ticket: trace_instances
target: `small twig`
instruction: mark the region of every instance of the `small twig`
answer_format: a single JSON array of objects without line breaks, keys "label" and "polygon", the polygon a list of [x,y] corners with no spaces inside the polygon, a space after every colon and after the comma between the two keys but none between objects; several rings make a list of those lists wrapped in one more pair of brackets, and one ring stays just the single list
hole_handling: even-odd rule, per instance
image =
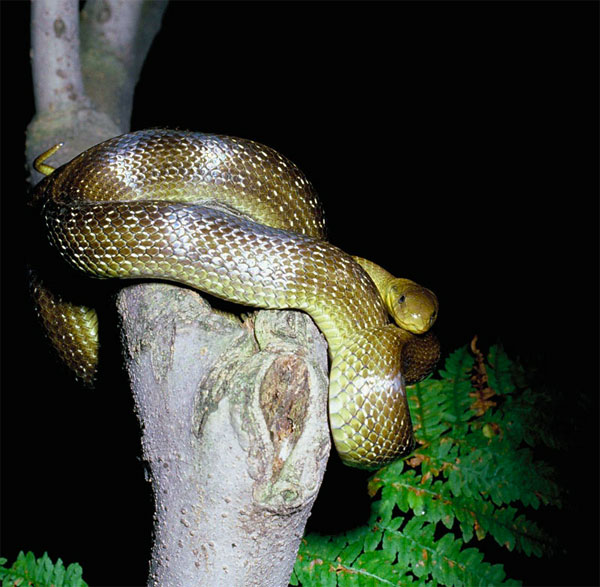
[{"label": "small twig", "polygon": [[478,338],[476,334],[471,342],[471,350],[475,357],[475,363],[471,377],[471,380],[474,391],[468,395],[476,399],[470,407],[475,411],[477,416],[481,416],[489,409],[496,406],[496,402],[492,401],[491,399],[497,393],[490,387],[483,353],[477,347],[477,342]]}]

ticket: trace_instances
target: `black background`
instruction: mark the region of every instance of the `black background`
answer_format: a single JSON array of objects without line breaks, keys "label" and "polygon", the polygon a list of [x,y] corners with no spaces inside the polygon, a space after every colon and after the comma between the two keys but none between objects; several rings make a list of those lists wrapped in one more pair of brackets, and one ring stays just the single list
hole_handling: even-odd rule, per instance
[{"label": "black background", "polygon": [[[546,455],[557,467],[567,493],[564,512],[547,511],[543,523],[566,550],[552,560],[537,561],[491,551],[489,561],[504,561],[509,575],[532,584],[594,584],[598,582],[598,232],[598,3],[543,3],[222,2],[218,3],[172,2],[151,51],[136,92],[132,130],[157,125],[244,136],[272,146],[297,163],[314,183],[325,205],[332,243],[433,288],[441,302],[437,332],[447,353],[478,335],[483,349],[500,340],[512,357],[521,357],[572,414],[571,445],[566,453]],[[25,128],[33,114],[29,53],[29,5],[25,2],[2,2],[2,506],[0,554],[12,560],[21,548],[81,563],[91,585],[142,585],[150,546],[152,501],[140,459],[139,432],[126,386],[118,376],[97,392],[82,391],[53,363],[34,322],[26,292],[22,251],[28,237],[18,220],[25,193],[23,150]],[[333,459],[312,519],[312,528],[336,532],[351,526],[347,511],[362,511],[365,475],[337,467]],[[353,502],[340,509],[341,494]]]}]

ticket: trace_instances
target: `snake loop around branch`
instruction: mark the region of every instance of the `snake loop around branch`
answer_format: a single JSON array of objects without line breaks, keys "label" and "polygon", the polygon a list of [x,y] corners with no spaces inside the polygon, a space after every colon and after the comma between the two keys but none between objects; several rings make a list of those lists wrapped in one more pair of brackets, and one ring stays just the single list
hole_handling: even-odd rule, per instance
[{"label": "snake loop around branch", "polygon": [[[331,361],[329,411],[333,439],[343,462],[356,467],[373,469],[398,458],[412,446],[412,429],[404,383],[418,380],[430,372],[440,355],[436,337],[426,332],[435,319],[438,305],[433,293],[407,280],[397,280],[373,263],[349,255],[325,240],[325,225],[320,203],[311,184],[296,166],[274,150],[251,141],[222,136],[160,129],[129,133],[97,145],[56,170],[44,162],[58,147],[39,156],[36,168],[47,174],[34,191],[34,201],[39,205],[50,242],[64,260],[79,271],[98,278],[145,278],[175,281],[228,300],[261,308],[298,309],[309,313],[328,340]],[[55,297],[40,286],[35,290],[39,312],[49,329],[72,330],[84,317],[88,324],[79,327],[79,335],[63,334],[54,337],[55,346],[63,345],[62,354],[82,379],[93,379],[95,367],[94,342],[79,340],[94,335],[94,315]],[[400,327],[389,322],[388,310],[393,314]],[[87,343],[91,351],[76,350]]]}]

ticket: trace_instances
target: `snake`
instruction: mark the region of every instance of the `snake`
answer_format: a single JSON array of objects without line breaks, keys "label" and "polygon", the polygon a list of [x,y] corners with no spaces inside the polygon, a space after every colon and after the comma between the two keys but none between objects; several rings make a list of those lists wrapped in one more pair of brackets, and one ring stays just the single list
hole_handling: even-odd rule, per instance
[{"label": "snake", "polygon": [[[148,279],[175,282],[229,301],[258,308],[302,310],[310,315],[327,340],[330,363],[328,409],[332,440],[343,463],[356,468],[375,469],[398,459],[412,449],[415,442],[405,388],[429,375],[440,357],[439,339],[429,330],[438,314],[438,303],[434,293],[409,279],[397,278],[371,261],[351,255],[327,241],[323,209],[313,185],[296,165],[272,148],[247,139],[173,129],[151,129],[127,133],[95,145],[57,169],[44,162],[62,146],[58,144],[41,154],[33,164],[45,176],[33,190],[33,205],[39,212],[47,242],[63,261],[86,276],[110,279]],[[38,312],[62,358],[82,380],[93,381],[97,368],[97,316],[92,308],[77,305],[37,283],[32,287]]]}]

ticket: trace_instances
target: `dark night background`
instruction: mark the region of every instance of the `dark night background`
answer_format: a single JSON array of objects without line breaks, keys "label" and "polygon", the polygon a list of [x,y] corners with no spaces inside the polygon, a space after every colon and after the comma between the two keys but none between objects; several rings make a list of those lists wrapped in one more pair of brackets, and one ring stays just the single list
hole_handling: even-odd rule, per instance
[{"label": "dark night background", "polygon": [[[248,137],[272,146],[297,163],[314,183],[325,204],[332,241],[343,249],[377,261],[396,274],[413,278],[436,291],[441,303],[437,332],[447,353],[479,336],[481,349],[501,340],[512,358],[520,357],[555,396],[571,442],[567,452],[543,454],[556,466],[567,493],[564,510],[541,513],[541,522],[566,550],[552,559],[530,559],[491,549],[487,560],[505,563],[508,575],[531,584],[598,585],[598,2],[477,3],[251,3],[174,3],[169,6],[138,86],[131,129],[155,126],[179,127]],[[52,361],[31,314],[24,278],[22,248],[28,237],[17,220],[25,191],[24,132],[33,112],[29,56],[29,3],[2,1],[2,496],[0,554],[12,561],[21,548],[83,565],[85,579],[92,585],[144,585],[150,542],[152,502],[140,457],[139,434],[126,384],[116,374],[102,390],[81,391]],[[365,475],[338,467],[333,457],[310,525],[334,533],[348,528],[350,514],[335,513],[343,494],[353,501],[345,510],[364,516]]]}]

